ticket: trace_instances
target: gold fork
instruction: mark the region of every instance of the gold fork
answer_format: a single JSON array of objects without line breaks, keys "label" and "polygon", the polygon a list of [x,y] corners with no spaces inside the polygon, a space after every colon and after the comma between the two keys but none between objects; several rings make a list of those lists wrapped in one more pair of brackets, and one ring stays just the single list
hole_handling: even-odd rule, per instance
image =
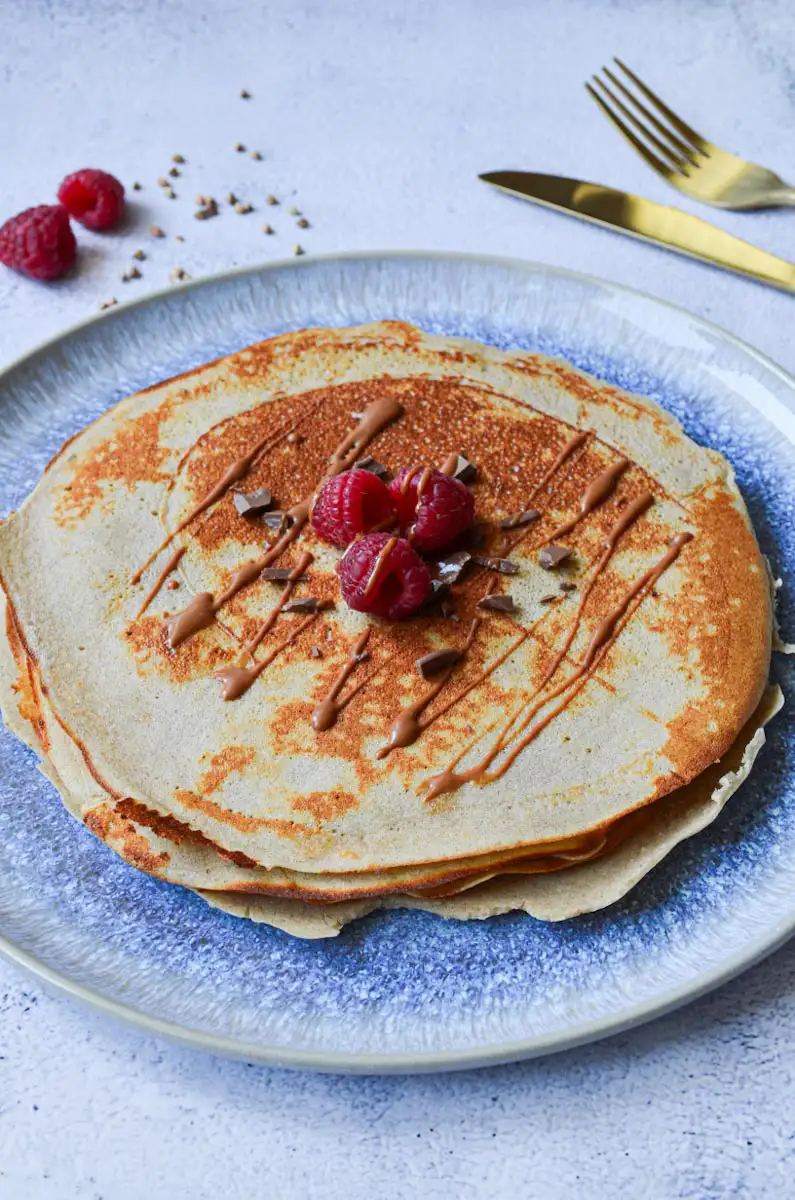
[{"label": "gold fork", "polygon": [[670,184],[694,199],[719,208],[745,210],[782,206],[795,206],[795,190],[772,171],[726,152],[705,139],[682,120],[618,58],[613,58],[616,65],[649,103],[651,109],[607,67],[602,68],[608,84],[599,74],[584,86],[605,114],[647,163]]}]

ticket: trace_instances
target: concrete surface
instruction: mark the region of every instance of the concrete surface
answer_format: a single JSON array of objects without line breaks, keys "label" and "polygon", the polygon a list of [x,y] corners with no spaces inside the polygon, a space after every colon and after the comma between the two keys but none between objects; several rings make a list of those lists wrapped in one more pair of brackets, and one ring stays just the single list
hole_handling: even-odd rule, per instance
[{"label": "concrete surface", "polygon": [[[288,254],[297,240],[309,251],[396,247],[461,249],[522,256],[610,277],[685,306],[745,338],[793,371],[795,299],[496,195],[475,180],[476,172],[510,165],[575,174],[687,206],[650,173],[599,116],[581,82],[613,54],[621,55],[713,140],[795,177],[795,8],[785,0],[701,4],[644,0],[393,0],[195,5],[181,0],[29,0],[23,5],[0,3],[0,215],[48,200],[66,171],[96,165],[143,184],[123,234],[80,236],[84,253],[76,277],[48,289],[0,271],[0,360],[4,361],[96,310],[100,302],[163,286],[177,265],[196,277],[224,267]],[[459,1076],[372,1080],[286,1074],[213,1059],[131,1033],[42,990],[0,962],[0,1196],[9,1200],[193,1200],[206,1197],[392,1197],[687,1198],[792,1196],[794,1138],[795,949],[789,946],[752,972],[693,1007],[632,1034],[544,1061]],[[714,216],[719,224],[784,255],[795,256],[795,212]],[[197,192],[224,197],[231,189],[257,210],[197,223],[192,216]],[[176,152],[188,160],[169,201],[156,185]],[[147,252],[140,281],[120,282],[138,245]],[[291,203],[307,215],[311,228],[296,229]],[[154,221],[170,235],[157,241],[146,232]],[[240,140],[262,160],[232,150]]]}]

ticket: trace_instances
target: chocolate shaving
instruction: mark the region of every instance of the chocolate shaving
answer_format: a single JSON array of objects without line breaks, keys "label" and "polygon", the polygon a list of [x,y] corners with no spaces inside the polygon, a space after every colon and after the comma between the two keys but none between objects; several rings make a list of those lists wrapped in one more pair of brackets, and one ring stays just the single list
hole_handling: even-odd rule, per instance
[{"label": "chocolate shaving", "polygon": [[456,649],[446,649],[432,652],[416,660],[417,670],[424,679],[429,679],[454,665],[463,657],[462,652]]},{"label": "chocolate shaving", "polygon": [[422,603],[417,611],[421,613],[432,607],[444,597],[446,597],[450,590],[450,584],[438,579],[431,579],[431,591],[426,599]]},{"label": "chocolate shaving", "polygon": [[458,580],[466,566],[472,560],[472,556],[467,550],[461,550],[453,553],[440,560],[437,565],[439,581],[452,585]]},{"label": "chocolate shaving", "polygon": [[268,489],[262,488],[250,493],[238,492],[233,492],[233,499],[236,510],[242,517],[257,517],[273,506],[273,498],[271,493]]},{"label": "chocolate shaving", "polygon": [[487,569],[494,570],[502,574],[513,575],[517,574],[519,570],[519,564],[511,560],[497,557],[490,557],[473,555],[471,560],[475,563]]},{"label": "chocolate shaving", "polygon": [[440,615],[447,619],[460,620],[449,598],[451,583],[438,579],[431,579],[431,585],[432,591],[417,611],[421,615],[438,604]]},{"label": "chocolate shaving", "polygon": [[371,456],[367,456],[354,463],[354,468],[362,469],[371,473],[382,479],[388,477],[390,473],[386,466]]},{"label": "chocolate shaving", "polygon": [[559,599],[559,593],[551,593],[540,597],[538,602],[541,604],[547,604]]},{"label": "chocolate shaving", "polygon": [[508,530],[525,526],[530,524],[537,520],[540,516],[540,512],[534,509],[530,509],[501,519],[498,523],[500,528]]},{"label": "chocolate shaving", "polygon": [[469,547],[470,550],[475,550],[481,548],[485,543],[487,539],[487,528],[483,523],[478,523],[471,526],[464,535],[465,544]]},{"label": "chocolate shaving", "polygon": [[571,582],[565,581],[559,584],[560,591],[564,593],[569,593],[577,590],[577,585]]},{"label": "chocolate shaving", "polygon": [[316,597],[309,596],[294,599],[285,605],[283,609],[284,612],[315,612],[322,606]]},{"label": "chocolate shaving", "polygon": [[313,658],[321,658],[323,657],[321,649],[316,645],[311,646],[311,654]]},{"label": "chocolate shaving", "polygon": [[516,606],[511,596],[506,594],[486,595],[478,602],[478,607],[507,613],[516,611]]},{"label": "chocolate shaving", "polygon": [[284,511],[279,510],[275,510],[265,514],[262,519],[264,524],[268,527],[279,531],[286,529],[294,524],[294,518]]},{"label": "chocolate shaving", "polygon": [[452,473],[452,477],[467,485],[473,482],[477,476],[477,467],[464,457],[465,456],[458,454],[455,468]]},{"label": "chocolate shaving", "polygon": [[571,549],[560,545],[553,544],[544,547],[539,551],[538,558],[539,565],[543,568],[549,570],[557,567],[570,557],[572,553]]},{"label": "chocolate shaving", "polygon": [[[291,576],[294,568],[284,567],[265,567],[260,574],[262,579],[275,581],[287,581]],[[306,576],[302,575],[295,578],[295,581],[304,580]]]}]

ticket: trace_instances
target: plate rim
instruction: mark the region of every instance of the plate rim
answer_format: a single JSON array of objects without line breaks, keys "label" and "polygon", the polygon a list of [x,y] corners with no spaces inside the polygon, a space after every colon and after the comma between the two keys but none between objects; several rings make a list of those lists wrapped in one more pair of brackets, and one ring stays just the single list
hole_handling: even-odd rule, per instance
[{"label": "plate rim", "polygon": [[634,1029],[699,999],[758,964],[788,941],[795,930],[795,910],[792,917],[775,928],[771,937],[758,943],[751,955],[739,950],[728,963],[703,978],[694,988],[691,981],[623,1011],[618,1019],[612,1014],[573,1027],[563,1035],[558,1031],[475,1049],[378,1055],[341,1053],[269,1047],[259,1043],[206,1033],[144,1013],[131,1005],[126,1005],[74,981],[0,935],[0,955],[70,999],[78,1000],[103,1015],[111,1017],[143,1033],[163,1037],[173,1043],[228,1058],[283,1069],[305,1070],[326,1074],[371,1075],[406,1075],[469,1070],[504,1065],[560,1053]]},{"label": "plate rim", "polygon": [[[273,1067],[351,1074],[407,1074],[469,1069],[525,1060],[571,1049],[628,1030],[669,1013],[727,983],[774,952],[795,933],[795,903],[791,913],[712,970],[620,1011],[558,1030],[507,1042],[486,1044],[474,1049],[379,1054],[342,1053],[288,1048],[208,1033],[151,1015],[82,984],[22,948],[0,930],[0,955],[60,993],[148,1034],[159,1036],[181,1045]],[[376,249],[285,258],[241,266],[156,290],[107,311],[94,313],[70,325],[0,366],[0,385],[10,375],[102,321],[122,321],[129,311],[157,305],[162,300],[207,286],[279,270],[306,270],[319,263],[423,259],[512,269],[528,275],[548,275],[591,286],[598,286],[661,307],[714,334],[746,355],[779,380],[792,394],[792,407],[776,396],[771,400],[791,418],[795,410],[795,377],[771,358],[732,332],[678,305],[647,292],[591,274],[518,257],[452,251],[413,249],[385,250]]]}]

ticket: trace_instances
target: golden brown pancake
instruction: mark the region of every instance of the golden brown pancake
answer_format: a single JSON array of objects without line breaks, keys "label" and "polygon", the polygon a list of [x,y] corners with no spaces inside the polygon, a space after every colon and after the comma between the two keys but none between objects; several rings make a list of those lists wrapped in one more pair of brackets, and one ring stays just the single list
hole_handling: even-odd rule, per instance
[{"label": "golden brown pancake", "polygon": [[[346,330],[312,330],[276,338],[126,399],[67,444],[21,509],[0,525],[0,579],[6,602],[0,693],[6,723],[34,743],[71,811],[131,863],[160,877],[208,891],[329,899],[435,890],[442,904],[464,886],[474,894],[494,872],[569,874],[574,860],[616,857],[620,821],[688,785],[731,750],[760,701],[768,675],[773,620],[768,575],[728,463],[718,454],[695,445],[662,409],[542,356],[503,352],[388,322]],[[461,453],[478,468],[472,488],[484,541],[449,596],[455,621],[437,605],[404,622],[386,623],[345,608],[335,572],[341,552],[320,542],[305,519],[309,502],[335,455],[342,466],[372,454],[395,473],[405,465],[438,465]],[[233,492],[265,487],[298,518],[286,532],[239,515]],[[464,657],[440,682],[422,679],[415,661],[435,649],[467,647]],[[318,732],[313,719],[366,633],[366,657],[357,658],[338,696],[331,727]],[[241,667],[257,676],[236,700],[224,702],[216,675]],[[513,597],[514,613],[485,610],[478,604],[488,589]],[[385,752],[413,705],[416,740]],[[270,582],[260,571],[271,564],[301,570],[301,580]],[[282,611],[286,599],[318,600],[319,611]],[[511,530],[499,523],[530,508],[539,518]],[[550,544],[570,551],[560,566],[543,565]],[[242,648],[265,627],[253,657],[241,658]],[[494,569],[494,558],[516,564],[514,575]]]}]

